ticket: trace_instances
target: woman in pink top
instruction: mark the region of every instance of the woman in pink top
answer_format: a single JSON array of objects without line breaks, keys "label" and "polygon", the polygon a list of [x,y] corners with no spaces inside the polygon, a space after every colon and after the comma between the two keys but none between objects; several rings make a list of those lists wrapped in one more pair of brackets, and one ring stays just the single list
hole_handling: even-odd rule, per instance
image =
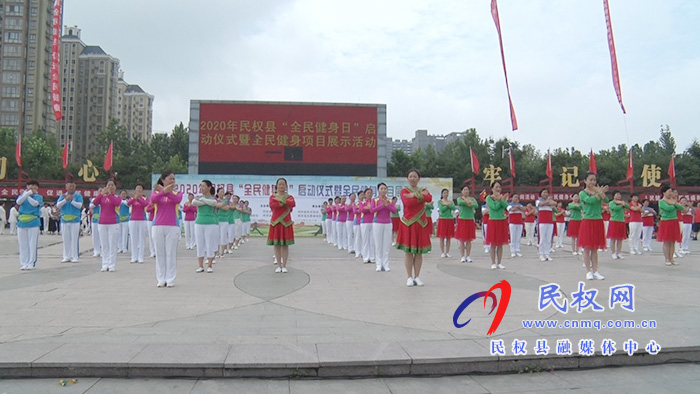
[{"label": "woman in pink top", "polygon": [[144,263],[144,256],[145,240],[147,229],[145,213],[145,210],[148,205],[148,199],[143,196],[144,186],[141,184],[137,184],[135,188],[135,195],[127,201],[127,205],[131,207],[130,221],[128,221],[131,245],[131,263]]},{"label": "woman in pink top", "polygon": [[99,227],[102,262],[101,272],[115,272],[117,248],[119,240],[119,224],[117,214],[122,201],[120,197],[115,194],[116,186],[113,180],[109,180],[104,188],[98,189],[98,196],[94,199],[93,204],[100,207]]},{"label": "woman in pink top", "polygon": [[377,187],[378,191],[379,197],[371,200],[370,207],[370,212],[374,214],[375,219],[372,230],[374,238],[376,261],[376,271],[390,271],[389,262],[389,252],[392,241],[392,222],[390,214],[397,212],[396,203],[387,197],[387,187],[385,183],[379,183]]},{"label": "woman in pink top", "polygon": [[346,228],[347,215],[346,204],[345,204],[347,197],[343,194],[337,207],[338,216],[337,221],[337,246],[339,250],[347,249],[347,226]]},{"label": "woman in pink top", "polygon": [[371,211],[371,201],[373,196],[373,192],[371,188],[367,188],[365,191],[365,200],[363,204],[361,204],[360,209],[363,215],[361,226],[362,248],[362,256],[364,263],[375,263],[375,253],[374,238],[372,233],[373,229],[373,223],[374,215]]},{"label": "woman in pink top", "polygon": [[194,198],[194,193],[188,193],[188,201],[184,203],[183,210],[185,215],[184,220],[184,224],[186,249],[190,250],[195,248],[195,222],[197,211],[197,207],[191,204]]},{"label": "woman in pink top", "polygon": [[[154,222],[155,216],[155,209],[149,198],[149,202],[145,210],[147,217],[147,232],[149,241],[150,257],[155,259],[155,248],[153,238],[153,234],[152,227]],[[156,185],[153,191],[154,192],[159,190],[160,185]]]},{"label": "woman in pink top", "polygon": [[326,215],[325,226],[325,236],[324,240],[329,243],[333,242],[332,241],[332,232],[333,214],[332,209],[333,199],[329,198],[327,202],[324,202],[324,207]]},{"label": "woman in pink top", "polygon": [[355,193],[351,193],[349,203],[345,205],[345,210],[347,215],[346,222],[346,227],[347,249],[349,254],[354,254],[355,250],[354,246],[355,244],[354,232],[355,212],[353,206],[355,205],[356,195]]},{"label": "woman in pink top", "polygon": [[355,216],[353,227],[353,233],[354,245],[353,249],[355,253],[355,258],[360,258],[362,249],[361,226],[362,215],[360,207],[363,201],[363,194],[361,191],[358,195],[358,201],[354,204],[352,208]]},{"label": "woman in pink top", "polygon": [[177,253],[177,245],[180,235],[180,227],[178,221],[178,217],[179,205],[182,199],[182,192],[176,192],[175,175],[171,170],[165,170],[158,181],[163,187],[162,191],[155,192],[151,197],[151,201],[155,205],[156,215],[155,222],[153,226],[153,235],[156,251],[156,267],[157,287],[173,287],[177,269],[176,257]]}]

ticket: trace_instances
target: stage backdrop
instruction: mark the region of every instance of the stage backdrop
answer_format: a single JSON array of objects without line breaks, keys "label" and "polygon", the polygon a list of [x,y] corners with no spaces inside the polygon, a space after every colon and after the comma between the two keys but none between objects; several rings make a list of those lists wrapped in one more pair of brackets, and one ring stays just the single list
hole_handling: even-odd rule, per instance
[{"label": "stage backdrop", "polygon": [[[306,227],[308,231],[316,229],[321,220],[321,210],[323,202],[332,197],[345,195],[369,188],[373,189],[376,197],[376,185],[382,181],[388,185],[388,193],[389,197],[399,196],[401,188],[407,185],[406,178],[346,177],[318,176],[285,176],[289,186],[289,193],[295,197],[296,207],[291,214],[295,224],[295,228]],[[251,221],[265,226],[265,230],[271,216],[269,205],[269,197],[274,192],[277,176],[257,175],[201,175],[177,174],[176,179],[178,190],[187,193],[199,194],[199,185],[203,179],[209,179],[217,188],[222,187],[245,200],[249,201],[249,205],[252,209]],[[443,188],[452,191],[452,178],[421,178],[420,185],[429,189],[434,198],[436,203]],[[152,174],[152,184],[157,182],[160,174]],[[439,216],[436,208],[433,212],[434,221]]]}]

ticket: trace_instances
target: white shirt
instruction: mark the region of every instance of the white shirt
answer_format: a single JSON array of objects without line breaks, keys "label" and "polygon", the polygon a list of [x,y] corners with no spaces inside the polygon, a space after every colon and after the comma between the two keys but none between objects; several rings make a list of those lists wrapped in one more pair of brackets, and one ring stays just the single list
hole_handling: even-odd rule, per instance
[{"label": "white shirt", "polygon": [[18,218],[19,214],[17,209],[13,206],[10,211],[9,219],[9,223],[15,223],[16,225]]}]

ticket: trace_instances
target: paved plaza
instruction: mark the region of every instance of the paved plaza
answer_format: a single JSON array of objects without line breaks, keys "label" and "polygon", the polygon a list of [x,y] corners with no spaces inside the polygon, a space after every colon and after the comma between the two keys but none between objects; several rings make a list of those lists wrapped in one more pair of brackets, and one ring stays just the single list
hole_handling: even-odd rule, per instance
[{"label": "paved plaza", "polygon": [[[262,238],[255,238],[214,265],[214,273],[195,273],[195,254],[180,243],[178,253],[178,275],[174,288],[156,288],[153,258],[142,264],[129,264],[129,254],[119,254],[115,272],[100,272],[100,260],[91,257],[91,238],[80,238],[82,254],[80,263],[61,263],[60,236],[40,236],[39,260],[35,271],[19,271],[16,238],[5,234],[0,239],[0,378],[81,378],[165,378],[273,377],[282,379],[268,384],[292,392],[297,378],[374,377],[522,373],[514,376],[548,376],[552,373],[521,375],[528,372],[557,371],[553,376],[569,376],[571,369],[692,362],[700,360],[700,250],[698,242],[691,242],[691,254],[679,260],[680,266],[665,267],[659,244],[653,253],[613,261],[608,253],[601,253],[600,272],[607,278],[603,281],[586,281],[581,257],[559,248],[551,262],[539,262],[534,247],[523,246],[524,258],[504,258],[505,270],[490,270],[490,262],[478,240],[472,253],[475,263],[459,263],[458,250],[453,247],[451,258],[440,258],[437,240],[433,238],[433,253],[425,256],[422,275],[425,287],[407,287],[402,253],[391,250],[391,272],[376,272],[374,267],[316,238],[300,238],[290,250],[289,274],[274,274],[271,249]],[[453,324],[454,311],[469,295],[486,290],[503,279],[509,282],[513,292],[502,322],[493,336],[486,335],[493,319],[479,299],[462,312],[458,323],[471,322],[460,329]],[[565,315],[551,306],[538,310],[539,286],[557,283],[570,304],[580,280],[587,290],[598,289],[596,301],[605,310],[594,313],[590,308],[578,313],[572,305]],[[656,329],[592,328],[524,328],[522,320],[613,320],[656,321]],[[608,306],[610,286],[634,284],[634,312]],[[594,342],[594,355],[579,355],[579,340],[588,338]],[[572,355],[557,355],[557,341],[568,339],[572,345]],[[491,355],[492,340],[503,340],[505,355]],[[526,341],[526,355],[513,355],[513,341]],[[615,353],[603,356],[602,344],[607,339],[615,341]],[[547,339],[548,355],[536,354],[536,343]],[[632,357],[622,348],[630,339],[639,345]],[[655,356],[644,349],[652,340],[661,347]],[[697,377],[697,367],[688,367],[683,373]],[[602,371],[581,373],[593,378]],[[361,384],[374,384],[374,379],[363,379]],[[391,380],[379,380],[389,388]],[[462,377],[469,382],[479,378]]]}]

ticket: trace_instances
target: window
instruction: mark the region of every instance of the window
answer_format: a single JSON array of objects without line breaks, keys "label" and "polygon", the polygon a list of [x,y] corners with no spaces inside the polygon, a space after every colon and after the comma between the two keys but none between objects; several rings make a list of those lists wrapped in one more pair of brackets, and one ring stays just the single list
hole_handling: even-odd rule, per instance
[{"label": "window", "polygon": [[27,101],[26,104],[26,109],[29,110],[33,109],[33,101]]},{"label": "window", "polygon": [[36,34],[29,34],[28,39],[30,43],[32,43],[36,42]]},{"label": "window", "polygon": [[19,101],[17,100],[3,99],[1,109],[2,107],[2,111],[17,111],[19,108]]},{"label": "window", "polygon": [[28,69],[30,70],[34,70],[35,68],[35,61],[28,61],[27,64]]},{"label": "window", "polygon": [[5,35],[5,42],[8,43],[22,43],[22,33],[20,32],[8,31]]},{"label": "window", "polygon": [[3,59],[3,70],[20,70],[20,59]]},{"label": "window", "polygon": [[31,7],[30,10],[30,14],[31,16],[35,16],[37,15],[37,11],[38,11],[37,7]]},{"label": "window", "polygon": [[33,97],[34,89],[32,88],[27,88],[27,96],[29,97]]},{"label": "window", "polygon": [[2,75],[2,82],[6,84],[19,84],[20,82],[20,74],[17,72],[4,72]]},{"label": "window", "polygon": [[33,115],[26,115],[26,124],[32,124],[33,122]]},{"label": "window", "polygon": [[19,97],[19,87],[17,86],[3,86],[2,89],[2,97]]},{"label": "window", "polygon": [[13,5],[9,4],[7,5],[6,6],[6,15],[11,16],[22,16],[23,14],[23,6],[21,5]]},{"label": "window", "polygon": [[3,113],[2,116],[1,121],[3,125],[18,125],[19,121],[19,117],[18,114],[7,113]]},{"label": "window", "polygon": [[33,74],[31,74],[27,76],[27,81],[26,79],[27,84],[33,84],[35,81],[35,75]]},{"label": "window", "polygon": [[3,55],[8,56],[21,56],[22,52],[22,50],[21,52],[22,47],[17,45],[4,45],[3,48]]}]

